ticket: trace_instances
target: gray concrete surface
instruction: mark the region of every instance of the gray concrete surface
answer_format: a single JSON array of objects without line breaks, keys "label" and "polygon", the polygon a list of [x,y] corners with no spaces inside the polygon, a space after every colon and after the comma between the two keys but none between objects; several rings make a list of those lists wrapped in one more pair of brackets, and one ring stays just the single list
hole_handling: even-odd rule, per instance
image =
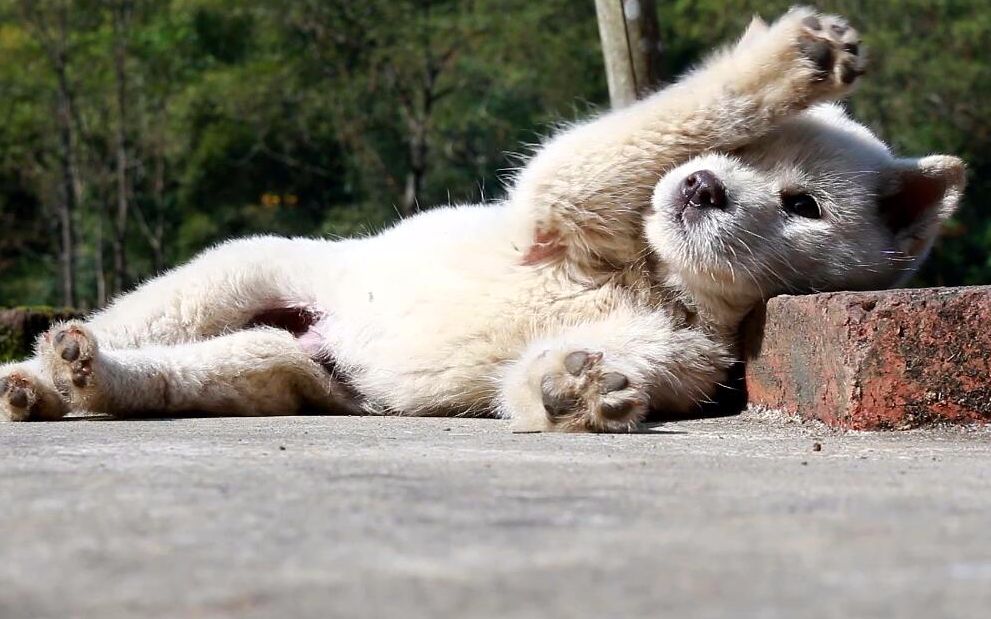
[{"label": "gray concrete surface", "polygon": [[991,607],[991,434],[987,429],[885,434],[841,434],[752,413],[740,418],[673,423],[641,435],[511,435],[502,421],[351,418],[306,418],[67,422],[0,425],[0,617],[635,617],[986,617]]}]

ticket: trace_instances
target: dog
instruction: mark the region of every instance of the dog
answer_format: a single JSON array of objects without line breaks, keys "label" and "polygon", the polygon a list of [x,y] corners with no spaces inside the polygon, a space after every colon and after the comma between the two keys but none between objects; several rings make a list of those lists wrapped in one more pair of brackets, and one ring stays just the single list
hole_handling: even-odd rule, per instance
[{"label": "dog", "polygon": [[0,408],[9,420],[51,420],[77,409],[125,417],[190,413],[217,415],[275,415],[311,411],[348,414],[469,415],[507,417],[516,431],[629,431],[652,410],[689,413],[709,398],[739,355],[735,337],[743,316],[772,294],[889,287],[905,281],[925,258],[943,221],[954,212],[965,186],[965,163],[953,156],[898,158],[874,135],[832,103],[850,93],[866,67],[858,33],[841,18],[798,7],[769,26],[756,18],[742,38],[669,87],[633,105],[568,128],[542,146],[517,175],[503,203],[437,208],[407,219],[374,237],[336,241],[258,237],[227,242],[123,296],[87,320],[57,325],[39,339],[35,358],[0,368]]}]

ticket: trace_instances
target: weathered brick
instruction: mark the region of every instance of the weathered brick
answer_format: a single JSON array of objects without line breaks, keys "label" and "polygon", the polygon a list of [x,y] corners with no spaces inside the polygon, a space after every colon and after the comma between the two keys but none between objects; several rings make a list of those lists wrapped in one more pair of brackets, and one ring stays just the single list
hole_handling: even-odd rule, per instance
[{"label": "weathered brick", "polygon": [[991,420],[991,287],[965,287],[826,294],[772,299],[767,306],[762,335],[748,338],[746,380],[749,402],[792,412],[806,418],[815,418],[835,426],[857,429],[902,429],[944,422],[965,423]]},{"label": "weathered brick", "polygon": [[0,309],[0,362],[4,362],[23,358],[31,354],[36,337],[47,329],[55,321],[78,317],[79,313],[66,309],[55,309],[44,307],[20,307],[22,308]]}]

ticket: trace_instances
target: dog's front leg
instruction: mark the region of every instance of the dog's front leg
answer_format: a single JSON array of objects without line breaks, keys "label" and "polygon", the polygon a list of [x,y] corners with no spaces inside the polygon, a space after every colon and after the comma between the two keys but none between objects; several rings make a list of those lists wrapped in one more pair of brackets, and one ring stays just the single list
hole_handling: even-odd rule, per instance
[{"label": "dog's front leg", "polygon": [[521,172],[511,195],[512,206],[531,229],[533,242],[524,255],[526,262],[563,258],[594,268],[627,264],[643,253],[639,236],[643,211],[649,207],[652,190],[665,171],[704,152],[732,150],[760,138],[783,120],[818,102],[838,98],[848,93],[865,66],[857,32],[838,17],[820,15],[810,9],[793,9],[769,28],[757,19],[737,45],[716,55],[678,83],[642,101],[566,131],[546,144]]},{"label": "dog's front leg", "polygon": [[553,337],[533,342],[519,360],[509,365],[501,379],[499,405],[502,416],[511,418],[514,431],[628,431],[636,427],[650,409],[684,413],[708,398],[733,361],[723,345],[699,331],[675,327],[666,314],[654,312],[628,312],[622,311],[602,320],[574,326]]}]

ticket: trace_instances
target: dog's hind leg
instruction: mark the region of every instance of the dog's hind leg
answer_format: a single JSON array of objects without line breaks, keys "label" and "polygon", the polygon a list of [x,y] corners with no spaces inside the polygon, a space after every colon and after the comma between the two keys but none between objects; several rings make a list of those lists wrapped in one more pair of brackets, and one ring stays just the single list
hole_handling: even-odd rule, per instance
[{"label": "dog's hind leg", "polygon": [[317,317],[311,315],[307,300],[315,286],[332,278],[330,270],[337,262],[336,245],[328,241],[271,237],[255,237],[228,242],[204,252],[188,263],[172,270],[140,286],[135,290],[116,299],[108,308],[91,316],[86,325],[100,340],[101,346],[107,349],[135,348],[152,344],[172,344],[193,342],[257,324],[273,324],[299,334]]},{"label": "dog's hind leg", "polygon": [[[117,299],[107,308],[93,315],[86,323],[86,331],[99,340],[102,350],[115,350],[195,342],[255,325],[273,325],[288,331],[284,339],[295,345],[292,335],[301,335],[319,318],[319,311],[311,304],[316,286],[333,286],[334,267],[340,264],[338,244],[316,240],[261,237],[229,242],[206,251],[189,263],[165,273]],[[20,421],[59,419],[71,409],[52,385],[56,375],[47,375],[52,365],[36,357],[19,363],[0,366],[0,420]],[[52,344],[41,341],[39,345],[40,352],[50,351]]]},{"label": "dog's hind leg", "polygon": [[198,342],[119,350],[103,350],[96,335],[84,323],[69,323],[50,331],[39,344],[39,354],[56,387],[66,398],[72,409],[122,416],[190,414],[245,416],[292,414],[303,412],[360,412],[348,387],[303,352],[293,335],[283,330],[268,328],[248,329]]},{"label": "dog's hind leg", "polygon": [[44,371],[38,358],[33,358],[26,361],[12,364],[0,365],[0,420],[17,421],[46,421],[59,419],[66,415],[69,409],[67,404],[56,390],[52,382]]}]

